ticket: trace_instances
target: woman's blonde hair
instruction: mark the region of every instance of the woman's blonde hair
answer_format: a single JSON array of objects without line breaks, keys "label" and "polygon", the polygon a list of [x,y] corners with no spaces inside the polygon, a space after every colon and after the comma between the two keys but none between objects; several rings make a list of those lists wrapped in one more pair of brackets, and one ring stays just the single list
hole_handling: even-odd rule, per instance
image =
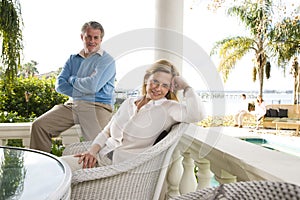
[{"label": "woman's blonde hair", "polygon": [[[157,61],[153,64],[152,64],[150,68],[146,70],[146,72],[144,76],[144,80],[142,88],[142,95],[146,95],[146,87],[148,79],[151,75],[157,72],[162,72],[170,74],[174,77],[179,75],[179,73],[175,66],[170,62],[167,60],[162,59]],[[175,92],[170,90],[169,91],[165,96],[167,99],[179,101],[176,95],[177,94],[176,90]]]}]

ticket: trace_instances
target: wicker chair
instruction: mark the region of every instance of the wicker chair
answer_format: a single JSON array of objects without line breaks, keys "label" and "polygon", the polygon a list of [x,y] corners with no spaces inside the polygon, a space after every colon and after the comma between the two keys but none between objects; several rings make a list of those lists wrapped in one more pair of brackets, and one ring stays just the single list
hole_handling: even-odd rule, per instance
[{"label": "wicker chair", "polygon": [[207,188],[172,198],[171,200],[300,200],[300,186],[285,182],[263,181],[247,181],[245,182],[239,182],[227,184],[222,184],[217,187]]},{"label": "wicker chair", "polygon": [[[141,200],[159,199],[159,198],[168,167],[171,161],[172,153],[185,129],[188,127],[188,124],[180,123],[181,124],[174,125],[168,135],[155,145],[139,155],[135,158],[118,164],[88,169],[83,169],[73,172],[72,179],[72,186],[71,199],[81,200],[82,199],[86,200],[91,199],[112,200],[110,199]],[[83,142],[69,145],[64,151],[64,155],[70,155],[85,151],[91,144],[91,142]]]}]

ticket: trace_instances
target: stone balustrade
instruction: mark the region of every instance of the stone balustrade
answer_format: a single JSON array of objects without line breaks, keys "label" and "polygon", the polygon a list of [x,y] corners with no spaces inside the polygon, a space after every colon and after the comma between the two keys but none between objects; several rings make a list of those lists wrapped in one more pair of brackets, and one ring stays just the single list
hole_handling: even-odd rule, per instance
[{"label": "stone balustrade", "polygon": [[[26,122],[24,123],[0,123],[0,145],[4,145],[6,144],[8,139],[22,139],[22,140],[24,147],[28,148],[30,143],[30,134],[31,122]],[[79,125],[76,125],[63,132],[60,137],[61,137],[63,145],[68,145],[72,143],[79,142],[80,140],[81,130]]]},{"label": "stone balustrade", "polygon": [[[167,197],[173,197],[207,187],[211,187],[211,180],[213,176],[220,183],[230,183],[238,181],[261,180],[283,181],[295,184],[300,186],[300,157],[295,156],[262,147],[258,145],[252,144],[234,137],[222,134],[222,128],[216,129],[205,128],[190,124],[185,131],[174,152],[172,162],[169,167],[166,179],[167,186],[163,188],[162,196]],[[29,147],[30,131],[31,123],[0,123],[0,145],[4,145],[7,139],[23,139],[23,143],[25,147]],[[61,134],[64,146],[79,141],[80,130],[80,126],[75,126]],[[195,175],[195,166],[197,170]]]},{"label": "stone balustrade", "polygon": [[[171,197],[190,192],[207,187],[211,187],[211,183],[212,175],[221,184],[239,181],[262,180],[283,181],[295,184],[300,186],[300,157],[273,150],[268,149],[255,144],[249,143],[234,137],[222,134],[222,128],[216,131],[216,129],[204,128],[191,124],[184,134],[175,150],[173,157],[173,161],[170,166],[166,180],[168,185],[167,189],[166,196]],[[196,176],[194,173],[195,166],[197,170]]]}]

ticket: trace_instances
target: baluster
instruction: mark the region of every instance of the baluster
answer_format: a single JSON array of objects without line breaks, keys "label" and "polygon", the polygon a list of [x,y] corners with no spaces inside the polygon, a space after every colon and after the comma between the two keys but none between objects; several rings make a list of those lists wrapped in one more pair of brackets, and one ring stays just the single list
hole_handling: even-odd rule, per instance
[{"label": "baluster", "polygon": [[23,138],[22,141],[22,143],[25,148],[29,148],[30,144],[30,138]]},{"label": "baluster", "polygon": [[198,168],[197,176],[198,180],[198,185],[197,189],[202,189],[208,187],[210,187],[210,182],[213,175],[211,171],[210,170],[210,161],[206,159],[202,158],[198,159],[200,160],[195,160],[195,164]]},{"label": "baluster", "polygon": [[197,187],[197,182],[194,171],[195,165],[194,166],[194,161],[191,157],[190,153],[189,152],[185,152],[183,155],[184,157],[182,162],[184,171],[182,177],[179,188],[180,188],[180,193],[182,194],[186,194],[186,193],[195,191]]},{"label": "baluster", "polygon": [[180,196],[179,190],[179,186],[180,182],[183,172],[182,160],[182,156],[180,155],[180,151],[177,149],[175,149],[174,154],[173,152],[172,159],[173,161],[171,166],[168,171],[167,177],[168,189],[167,196],[170,197]]},{"label": "baluster", "polygon": [[0,139],[0,145],[4,145],[2,146],[6,145],[6,141],[7,143],[6,139]]},{"label": "baluster", "polygon": [[217,176],[215,173],[215,177],[217,181],[221,184],[230,183],[236,182],[237,181],[237,177],[231,174],[224,170],[221,170],[221,172],[220,176]]}]

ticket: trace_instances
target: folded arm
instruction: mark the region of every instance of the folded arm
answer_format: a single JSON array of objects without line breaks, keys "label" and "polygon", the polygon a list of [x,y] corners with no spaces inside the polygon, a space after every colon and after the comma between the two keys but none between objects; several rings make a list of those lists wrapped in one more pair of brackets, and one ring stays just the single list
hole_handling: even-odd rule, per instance
[{"label": "folded arm", "polygon": [[68,83],[75,89],[85,94],[94,94],[104,87],[107,83],[111,82],[111,84],[114,84],[114,80],[112,80],[116,73],[115,64],[114,60],[110,57],[106,58],[106,57],[101,58],[100,55],[95,55],[100,57],[96,59],[98,63],[90,63],[87,61],[88,62],[83,64],[86,64],[95,65],[95,67],[93,67],[93,71],[92,71],[84,77],[80,77],[75,75],[71,76],[68,80]]}]

